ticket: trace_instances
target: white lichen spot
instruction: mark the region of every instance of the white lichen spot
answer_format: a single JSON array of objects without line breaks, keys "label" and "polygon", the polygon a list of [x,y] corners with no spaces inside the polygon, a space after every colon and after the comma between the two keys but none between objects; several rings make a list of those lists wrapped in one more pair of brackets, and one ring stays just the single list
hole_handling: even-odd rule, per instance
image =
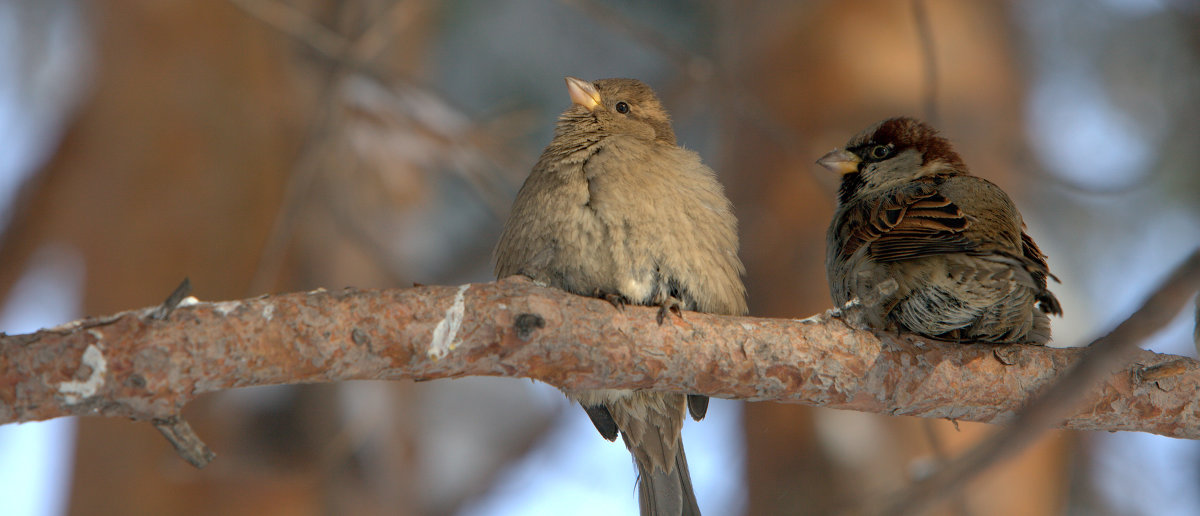
[{"label": "white lichen spot", "polygon": [[743,329],[744,330],[748,331],[752,331],[755,327],[751,324],[746,322],[739,323]]},{"label": "white lichen spot", "polygon": [[62,333],[66,333],[74,330],[81,326],[85,321],[83,320],[74,320],[76,321],[71,321],[55,326],[46,329],[48,330],[46,331]]},{"label": "white lichen spot", "polygon": [[86,332],[98,341],[104,340],[104,335],[100,331],[96,329],[88,329]]},{"label": "white lichen spot", "polygon": [[223,316],[227,316],[236,309],[241,306],[241,301],[225,301],[221,302],[213,303],[213,309],[219,314]]},{"label": "white lichen spot", "polygon": [[99,347],[93,344],[87,347],[82,357],[82,365],[87,366],[91,369],[91,373],[86,381],[74,381],[61,382],[58,387],[58,391],[63,397],[66,404],[75,404],[94,395],[99,388],[103,385],[107,368],[106,360]]},{"label": "white lichen spot", "polygon": [[196,297],[192,296],[187,296],[179,302],[178,307],[194,306],[200,303],[200,302]]},{"label": "white lichen spot", "polygon": [[265,320],[269,321],[273,318],[274,310],[274,305],[269,303],[264,305],[262,312],[262,316]]},{"label": "white lichen spot", "polygon": [[457,346],[457,333],[461,327],[465,310],[464,296],[470,284],[460,286],[451,306],[446,310],[443,318],[436,326],[433,332],[428,356],[436,360],[445,356]]}]

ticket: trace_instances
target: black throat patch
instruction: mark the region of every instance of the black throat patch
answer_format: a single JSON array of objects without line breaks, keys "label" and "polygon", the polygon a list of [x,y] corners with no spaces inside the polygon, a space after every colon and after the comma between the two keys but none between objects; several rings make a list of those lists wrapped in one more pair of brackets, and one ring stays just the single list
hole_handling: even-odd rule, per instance
[{"label": "black throat patch", "polygon": [[865,183],[860,172],[854,172],[843,175],[838,194],[838,204],[841,205],[847,204],[860,189],[864,186]]}]

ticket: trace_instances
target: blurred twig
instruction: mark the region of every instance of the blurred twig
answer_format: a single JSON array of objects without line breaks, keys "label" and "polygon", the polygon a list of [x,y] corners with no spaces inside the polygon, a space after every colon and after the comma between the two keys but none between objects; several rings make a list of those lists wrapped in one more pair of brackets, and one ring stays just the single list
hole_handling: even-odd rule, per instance
[{"label": "blurred twig", "polygon": [[[938,435],[936,426],[943,421],[932,419],[923,419],[920,421],[925,437],[929,444],[934,466],[934,471],[945,466],[950,457],[946,450],[940,436]],[[952,506],[952,512],[960,516],[971,516],[971,512],[967,504],[965,493],[958,492],[951,502]],[[957,422],[954,428],[958,428]]]},{"label": "blurred twig", "polygon": [[912,11],[914,22],[918,36],[924,64],[924,80],[925,84],[924,105],[925,118],[932,124],[936,126],[940,124],[937,107],[938,77],[938,70],[936,56],[936,48],[934,43],[931,24],[924,0],[912,0]]},{"label": "blurred twig", "polygon": [[708,81],[711,77],[714,68],[712,60],[707,57],[693,53],[685,47],[664,36],[661,31],[636,21],[606,4],[593,0],[558,0],[564,4],[570,5],[595,20],[629,36],[634,40],[662,54],[682,69],[691,81]]},{"label": "blurred twig", "polygon": [[1196,310],[1195,309],[1193,339],[1198,353],[1200,353],[1200,296],[1195,300]]},{"label": "blurred twig", "polygon": [[278,275],[292,231],[292,225],[301,206],[301,201],[309,192],[320,169],[318,165],[323,150],[322,146],[327,141],[335,108],[331,100],[338,89],[338,85],[351,67],[353,45],[340,35],[326,28],[290,6],[271,0],[228,0],[249,14],[305,43],[322,54],[333,58],[333,68],[321,84],[315,111],[307,125],[308,129],[288,180],[281,205],[261,253],[258,266],[248,288],[248,295],[268,291]]},{"label": "blurred twig", "polygon": [[418,3],[410,0],[395,0],[377,17],[376,22],[371,24],[351,43],[353,50],[351,54],[358,62],[371,62],[377,57],[394,37],[396,32],[412,24],[416,19]]},{"label": "blurred twig", "polygon": [[[1183,308],[1200,287],[1200,250],[1197,250],[1175,269],[1137,311],[1108,334],[1092,342],[1086,349],[1080,360],[1043,393],[1032,400],[1007,426],[926,478],[866,509],[867,514],[898,515],[919,513],[933,503],[953,493],[991,465],[1018,452],[1048,428],[1056,426],[1080,403],[1083,397],[1115,369],[1130,361],[1139,343],[1170,322]],[[1150,366],[1132,369],[1135,382],[1142,383],[1139,373]]]},{"label": "blurred twig", "polygon": [[[298,211],[324,169],[336,134],[352,138],[355,127],[377,132],[381,136],[368,142],[386,141],[398,131],[426,143],[411,146],[439,156],[434,162],[414,155],[417,164],[427,168],[443,166],[459,174],[492,211],[499,215],[507,212],[510,178],[491,172],[488,166],[503,166],[512,160],[495,146],[482,142],[491,128],[478,129],[471,120],[448,101],[427,88],[420,88],[406,79],[398,86],[370,62],[394,35],[413,19],[411,2],[392,2],[355,37],[345,37],[321,25],[302,13],[275,0],[228,0],[248,14],[315,50],[318,55],[330,61],[332,67],[322,84],[313,116],[285,192],[283,203],[261,255],[258,269],[249,289],[251,294],[268,290],[281,268]],[[384,253],[376,258],[376,262],[401,263],[387,245],[377,242],[364,248],[370,253]],[[377,219],[387,216],[367,209],[365,216]],[[342,221],[358,219],[342,217]]]},{"label": "blurred twig", "polygon": [[321,54],[328,56],[347,56],[347,41],[342,36],[311,19],[307,14],[286,3],[270,0],[227,0],[248,14],[288,34],[305,43]]}]

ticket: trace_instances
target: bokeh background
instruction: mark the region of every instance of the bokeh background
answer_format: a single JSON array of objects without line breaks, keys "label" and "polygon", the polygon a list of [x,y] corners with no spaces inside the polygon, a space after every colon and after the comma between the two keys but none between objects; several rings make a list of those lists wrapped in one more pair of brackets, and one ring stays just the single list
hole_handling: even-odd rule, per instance
[{"label": "bokeh background", "polygon": [[[822,262],[836,179],[812,162],[877,119],[906,113],[932,120],[953,141],[975,173],[1001,185],[1014,197],[1062,284],[1053,286],[1068,315],[1055,323],[1056,346],[1081,345],[1123,320],[1174,264],[1200,243],[1200,6],[1195,0],[845,1],[656,2],[575,0],[89,0],[7,0],[0,3],[0,330],[21,333],[76,318],[157,304],[186,276],[200,299],[218,300],[323,287],[386,287],[490,281],[490,253],[512,199],[568,101],[562,77],[637,77],[655,86],[673,116],[680,142],[717,169],[737,210],[753,316],[803,317],[830,307]],[[192,469],[149,424],[107,419],[68,419],[0,427],[0,513],[16,515],[602,515],[636,513],[634,469],[622,446],[599,439],[584,415],[550,387],[525,380],[480,378],[417,384],[372,382],[248,389],[206,396],[184,412],[219,458],[204,470]],[[701,506],[711,515],[830,514],[907,483],[984,436],[991,427],[783,405],[715,400],[708,419],[683,430]],[[933,513],[952,515],[1200,515],[1200,449],[1196,443],[1140,434],[1058,433],[997,465]],[[1182,317],[1147,346],[1193,357],[1190,317]]]}]

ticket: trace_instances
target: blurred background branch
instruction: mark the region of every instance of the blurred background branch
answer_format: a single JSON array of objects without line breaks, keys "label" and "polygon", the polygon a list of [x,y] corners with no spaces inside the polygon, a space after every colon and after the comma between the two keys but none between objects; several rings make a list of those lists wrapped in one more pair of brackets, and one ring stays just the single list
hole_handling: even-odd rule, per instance
[{"label": "blurred background branch", "polygon": [[[1060,379],[1024,403],[1019,414],[1006,427],[905,490],[885,497],[886,501],[868,510],[868,514],[892,515],[919,514],[935,502],[956,492],[988,468],[1021,450],[1047,429],[1055,425],[1065,417],[1100,383],[1115,370],[1125,370],[1130,362],[1137,363],[1127,371],[1133,382],[1157,382],[1158,374],[1147,374],[1165,369],[1167,379],[1187,369],[1188,365],[1174,359],[1155,364],[1142,363],[1136,346],[1159,331],[1181,312],[1200,289],[1200,248],[1174,270],[1136,312],[1110,332],[1089,344],[1078,361],[1060,375]],[[1154,384],[1164,391],[1174,390],[1173,384]]]},{"label": "blurred background branch", "polygon": [[[353,285],[382,287],[491,281],[490,253],[509,203],[567,103],[561,77],[637,77],[656,87],[674,118],[677,136],[719,172],[738,215],[753,315],[788,318],[830,308],[822,261],[837,180],[811,162],[878,118],[906,114],[934,117],[974,171],[1010,191],[1063,283],[1054,287],[1068,315],[1054,322],[1055,345],[1080,345],[1127,318],[1170,269],[1200,244],[1200,178],[1194,167],[1200,119],[1200,8],[1180,0],[1107,0],[754,2],[537,0],[231,0],[224,2],[20,0],[0,4],[0,214],[0,290],[6,297],[0,331],[23,334],[81,317],[154,304],[185,275],[205,300]],[[621,446],[596,439],[586,417],[545,384],[470,377],[447,383],[367,382],[240,389],[200,398],[183,415],[223,458],[199,472],[180,462],[149,427],[107,417],[0,426],[0,478],[10,478],[6,514],[188,514],[534,515],[631,513],[636,504],[632,469]],[[708,419],[683,431],[701,504],[708,514],[833,514],[853,501],[907,487],[991,434],[987,426],[786,404],[715,402]],[[930,505],[930,515],[1200,514],[1200,445],[1146,434],[1049,431],[1011,459],[989,467],[950,504]],[[1193,356],[1193,317],[1185,315],[1145,343],[1156,352]]]}]

